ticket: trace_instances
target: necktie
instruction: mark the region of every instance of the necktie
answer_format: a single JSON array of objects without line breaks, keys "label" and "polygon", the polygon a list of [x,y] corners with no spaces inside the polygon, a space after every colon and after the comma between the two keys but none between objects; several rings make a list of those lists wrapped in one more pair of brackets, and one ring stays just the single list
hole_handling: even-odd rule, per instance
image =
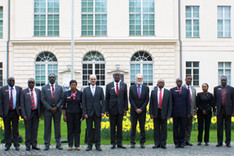
[{"label": "necktie", "polygon": [[119,90],[118,83],[116,83],[116,91],[117,97],[119,94]]},{"label": "necktie", "polygon": [[162,107],[162,89],[160,89],[159,100],[159,109],[163,108]]},{"label": "necktie", "polygon": [[12,110],[13,110],[13,87],[11,87],[11,92],[10,101],[9,99],[10,104],[9,109]]},{"label": "necktie", "polygon": [[177,87],[179,92],[179,95],[181,95],[182,89],[181,87]]},{"label": "necktie", "polygon": [[190,103],[192,103],[192,96],[190,87],[188,86],[189,93],[190,99]]},{"label": "necktie", "polygon": [[32,88],[31,90],[31,98],[32,110],[35,110],[36,108],[34,96]]},{"label": "necktie", "polygon": [[222,94],[222,105],[224,105],[225,107],[226,103],[226,91],[225,87],[223,87]]},{"label": "necktie", "polygon": [[95,93],[95,89],[94,91],[95,87],[93,85],[92,87],[92,94],[94,97]]},{"label": "necktie", "polygon": [[141,95],[140,89],[140,85],[138,85],[138,90],[137,88],[138,95],[139,100]]},{"label": "necktie", "polygon": [[51,86],[52,86],[52,95],[53,105],[55,102],[55,91],[53,83]]},{"label": "necktie", "polygon": [[77,90],[76,92],[72,92],[71,95],[71,97],[74,101],[76,98]]}]

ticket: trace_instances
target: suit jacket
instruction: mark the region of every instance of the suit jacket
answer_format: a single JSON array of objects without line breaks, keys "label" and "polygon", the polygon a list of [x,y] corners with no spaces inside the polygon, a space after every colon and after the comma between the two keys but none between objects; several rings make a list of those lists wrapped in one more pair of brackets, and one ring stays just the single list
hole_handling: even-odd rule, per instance
[{"label": "suit jacket", "polygon": [[[7,116],[9,111],[9,89],[8,85],[4,86],[0,89],[0,115],[4,115]],[[15,97],[17,97],[16,102],[16,111],[19,116],[20,116],[20,96],[22,88],[18,86],[15,86],[17,96]]]},{"label": "suit jacket", "polygon": [[[172,108],[172,101],[171,92],[168,90],[164,88],[163,98],[162,100],[161,117],[162,119],[166,119],[166,116],[171,116]],[[151,113],[149,114],[154,116],[154,118],[157,118],[158,116],[158,90],[157,88],[153,88],[155,89],[151,91],[150,105],[149,112]]]},{"label": "suit jacket", "polygon": [[71,92],[73,91],[69,90],[65,92],[63,98],[63,102],[62,109],[66,110],[66,112],[71,113],[82,113],[81,102],[82,104],[82,92],[78,90],[77,91],[75,100],[74,101],[71,97]]},{"label": "suit jacket", "polygon": [[[22,117],[24,116],[28,116],[26,117],[29,118],[31,117],[32,106],[31,101],[31,94],[29,90],[29,88],[27,88],[21,91],[20,105],[21,107],[21,113]],[[34,88],[36,93],[37,99],[37,105],[38,117],[40,117],[42,113],[43,106],[41,102],[41,91],[39,89],[35,88]]]},{"label": "suit jacket", "polygon": [[130,113],[133,114],[138,114],[136,113],[136,109],[138,109],[138,108],[142,110],[142,113],[145,113],[146,111],[146,106],[148,105],[149,99],[149,87],[145,85],[142,85],[141,95],[140,98],[138,97],[137,88],[136,84],[135,84],[131,86],[129,90],[129,98],[131,106],[131,108]]},{"label": "suit jacket", "polygon": [[55,85],[55,102],[53,105],[52,94],[50,87],[50,84],[47,84],[42,87],[41,97],[41,101],[43,104],[45,109],[49,111],[51,108],[52,107],[58,106],[56,107],[58,107],[60,112],[61,112],[61,106],[63,102],[63,90],[61,86],[56,84]]},{"label": "suit jacket", "polygon": [[117,115],[119,112],[119,114],[123,114],[124,112],[128,110],[128,106],[127,91],[127,85],[125,83],[121,82],[120,83],[119,93],[118,97],[115,91],[114,82],[112,82],[106,85],[106,97],[105,101],[106,107],[106,112],[109,112],[110,114]]},{"label": "suit jacket", "polygon": [[97,86],[96,87],[94,96],[93,96],[90,88],[89,86],[85,88],[84,87],[82,98],[83,114],[83,115],[88,114],[88,116],[93,116],[94,114],[95,113],[99,118],[101,115],[101,113],[105,113],[105,105],[103,89],[101,87]]},{"label": "suit jacket", "polygon": [[187,89],[184,87],[182,87],[182,91],[180,95],[177,88],[178,87],[175,87],[170,89],[172,97],[172,117],[185,117],[185,119],[187,115],[191,115],[190,101],[189,97],[189,93],[188,89]]},{"label": "suit jacket", "polygon": [[[230,114],[234,113],[234,90],[231,86],[227,85],[226,86],[226,105],[225,109],[226,111],[226,115],[232,115]],[[217,115],[221,114],[220,113],[221,108],[222,104],[222,87],[221,85],[214,87],[214,97],[215,105],[217,108]]]},{"label": "suit jacket", "polygon": [[[191,115],[194,116],[194,112],[198,111],[197,110],[196,101],[196,89],[192,86],[190,86],[192,91],[192,97],[191,110]],[[185,84],[182,86],[186,88],[186,85]]]}]

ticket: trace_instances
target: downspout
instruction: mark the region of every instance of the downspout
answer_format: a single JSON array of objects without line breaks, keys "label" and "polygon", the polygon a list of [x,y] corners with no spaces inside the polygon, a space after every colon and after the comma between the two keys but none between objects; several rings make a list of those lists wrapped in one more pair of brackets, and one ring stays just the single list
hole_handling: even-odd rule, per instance
[{"label": "downspout", "polygon": [[181,32],[181,0],[179,0],[178,9],[178,18],[179,32],[179,37],[180,51],[180,77],[182,80],[182,47]]},{"label": "downspout", "polygon": [[8,0],[8,29],[7,44],[7,51],[6,66],[6,77],[8,80],[9,74],[9,49],[10,35],[10,0]]}]

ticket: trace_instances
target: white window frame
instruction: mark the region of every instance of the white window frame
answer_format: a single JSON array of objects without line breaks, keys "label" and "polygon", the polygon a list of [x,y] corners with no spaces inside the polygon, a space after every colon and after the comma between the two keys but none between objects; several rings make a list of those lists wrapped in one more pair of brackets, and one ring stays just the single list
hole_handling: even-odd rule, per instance
[{"label": "white window frame", "polygon": [[[0,87],[3,86],[3,62],[0,62],[0,66],[1,64],[0,69],[0,74],[2,77],[2,79],[0,79]],[[1,68],[1,66],[2,66],[2,67]]]},{"label": "white window frame", "polygon": [[[106,32],[106,35],[97,35],[95,34],[96,30],[96,22],[95,24],[96,18],[96,14],[106,15],[106,19],[107,17],[106,21],[108,19],[107,16],[107,12],[103,13],[105,12],[96,12],[95,9],[96,5],[95,4],[96,0],[93,0],[93,12],[82,12],[81,10],[81,27],[82,25],[82,15],[93,15],[93,35],[82,35],[82,27],[81,30],[81,36],[107,36],[107,34]],[[82,6],[82,0],[81,1],[81,8]],[[106,30],[107,33],[108,31]],[[82,8],[81,9],[82,11]],[[107,27],[107,24],[106,25]]]},{"label": "white window frame", "polygon": [[[218,38],[231,38],[231,6],[218,6],[217,9],[217,34]],[[218,21],[221,20],[222,20],[223,24],[223,36],[219,36],[218,25]],[[227,20],[230,20],[230,36],[227,36],[225,35],[226,31],[225,27],[226,27],[225,21]],[[230,15],[230,18],[226,18],[225,15],[225,8],[228,7],[230,8],[230,13],[229,11]],[[222,8],[223,18],[219,18],[218,15],[219,11],[218,13],[219,8]]]},{"label": "white window frame", "polygon": [[[188,76],[186,75],[191,75],[192,76],[192,80],[191,85],[194,86],[199,86],[200,84],[200,62],[199,61],[186,61],[185,64],[185,75]],[[193,70],[196,69],[197,69],[199,73],[198,74],[199,78],[198,79],[198,85],[194,85],[194,74]],[[191,63],[191,67],[187,67],[186,64],[187,62],[190,63]],[[194,67],[193,65],[194,63],[198,63],[198,67]],[[187,72],[187,70],[191,70],[191,74],[187,74],[186,70]]]},{"label": "white window frame", "polygon": [[[155,34],[155,5],[154,7],[154,12],[143,12],[143,4],[144,0],[141,0],[141,12],[129,12],[129,17],[130,19],[130,15],[133,14],[135,15],[140,14],[141,16],[141,35],[130,35],[130,21],[129,24],[129,36],[154,36]],[[144,32],[143,29],[143,15],[146,14],[151,15],[149,14],[154,15],[154,34],[152,35],[144,35],[143,32]],[[153,3],[155,4],[155,2]],[[130,5],[129,6],[130,8]]]},{"label": "white window frame", "polygon": [[0,39],[3,39],[3,6],[0,6],[1,9],[2,7],[2,18],[0,18],[0,21],[2,21],[2,36],[0,36]]},{"label": "white window frame", "polygon": [[[53,13],[49,13],[48,10],[48,0],[45,0],[46,5],[45,10],[46,10],[45,13],[39,13],[41,12],[37,13],[34,12],[34,16],[33,17],[35,22],[35,15],[45,15],[45,35],[47,37],[58,37],[60,34],[60,19],[59,21],[59,31],[58,29],[59,33],[59,34],[55,36],[56,35],[48,36],[48,15],[58,15],[59,17],[60,18],[59,14],[60,15],[58,11],[58,13],[54,13],[53,11]],[[44,37],[44,36],[38,35],[39,36],[35,36],[34,21],[33,24],[33,28],[34,32],[33,33],[34,37]],[[35,1],[34,4],[35,5]],[[35,10],[35,6],[34,7]]]},{"label": "white window frame", "polygon": [[[185,29],[187,27],[186,22],[187,20],[191,20],[191,24],[192,30],[191,28],[192,32],[190,33],[192,33],[191,37],[187,36],[187,30],[185,30],[186,34],[186,38],[199,38],[200,36],[200,6],[187,6],[184,8],[190,7],[191,9],[191,17],[186,17],[186,14],[187,13],[185,10],[185,18],[186,18],[185,21],[185,27],[186,25]],[[194,20],[198,20],[199,22],[199,35],[198,36],[194,36],[194,26],[193,28],[194,24]],[[194,7],[198,7],[199,9],[199,17],[193,17],[193,13]]]},{"label": "white window frame", "polygon": [[[226,76],[225,72],[226,74],[226,70],[230,70],[230,81],[228,78],[227,83],[229,85],[231,85],[231,67],[232,65],[231,60],[230,62],[218,62],[218,84],[220,85],[221,84],[220,80],[221,76]],[[219,67],[219,63],[222,63],[223,64],[223,68]],[[223,74],[221,75],[219,75],[219,70],[222,70]],[[230,67],[226,67],[226,64],[229,63],[230,63]]]}]

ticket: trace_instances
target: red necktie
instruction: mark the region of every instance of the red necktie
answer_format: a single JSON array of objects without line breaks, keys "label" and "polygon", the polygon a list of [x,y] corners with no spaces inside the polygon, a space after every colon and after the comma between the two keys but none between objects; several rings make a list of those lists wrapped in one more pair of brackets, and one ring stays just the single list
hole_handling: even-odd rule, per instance
[{"label": "red necktie", "polygon": [[35,110],[36,108],[34,96],[32,88],[31,90],[31,98],[32,110]]},{"label": "red necktie", "polygon": [[141,94],[140,89],[140,85],[138,85],[138,98],[140,99]]},{"label": "red necktie", "polygon": [[12,110],[13,110],[13,95],[12,90],[13,92],[13,87],[11,87],[11,92],[10,101],[9,99],[10,104],[9,109]]},{"label": "red necktie", "polygon": [[223,87],[222,94],[222,105],[224,105],[225,107],[226,103],[224,102],[226,101],[225,97],[226,99],[226,91],[225,87]]},{"label": "red necktie", "polygon": [[52,85],[52,98],[54,104],[55,102],[55,92],[53,84]]},{"label": "red necktie", "polygon": [[116,83],[116,91],[117,97],[119,94],[119,90],[118,83]]},{"label": "red necktie", "polygon": [[162,89],[160,89],[159,100],[159,109],[163,108],[162,107]]}]

